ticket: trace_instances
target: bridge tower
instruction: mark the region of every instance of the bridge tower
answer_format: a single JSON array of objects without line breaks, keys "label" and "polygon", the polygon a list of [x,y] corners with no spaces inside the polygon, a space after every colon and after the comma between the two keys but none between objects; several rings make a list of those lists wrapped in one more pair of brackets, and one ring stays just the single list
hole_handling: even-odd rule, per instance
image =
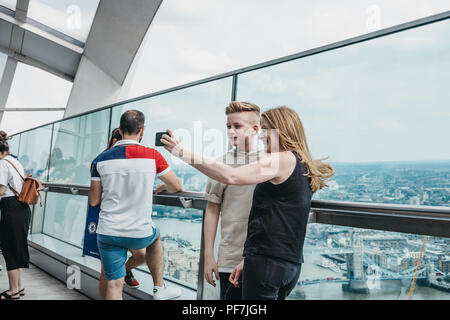
[{"label": "bridge tower", "polygon": [[350,236],[353,249],[353,253],[346,254],[347,266],[347,275],[349,279],[349,284],[343,284],[342,287],[343,290],[355,293],[369,294],[369,289],[367,285],[367,281],[366,276],[364,269],[364,264],[363,260],[364,256],[363,240],[360,234],[352,230]]}]

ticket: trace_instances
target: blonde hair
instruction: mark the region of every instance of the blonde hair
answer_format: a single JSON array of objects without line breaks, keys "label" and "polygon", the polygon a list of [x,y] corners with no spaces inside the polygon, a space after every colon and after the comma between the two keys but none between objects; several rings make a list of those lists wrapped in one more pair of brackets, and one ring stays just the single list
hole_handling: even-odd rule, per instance
[{"label": "blonde hair", "polygon": [[284,148],[287,151],[296,151],[305,165],[307,170],[306,176],[311,178],[310,186],[313,193],[323,188],[328,186],[326,182],[334,175],[334,168],[329,164],[321,161],[325,159],[313,160],[309,150],[303,125],[297,113],[292,109],[285,106],[281,106],[276,108],[270,109],[264,112],[261,116],[267,120],[271,128],[278,130],[280,146]]},{"label": "blonde hair", "polygon": [[255,104],[250,102],[240,101],[233,101],[226,107],[225,114],[228,115],[233,113],[244,112],[256,112],[259,116],[260,110],[260,108]]}]

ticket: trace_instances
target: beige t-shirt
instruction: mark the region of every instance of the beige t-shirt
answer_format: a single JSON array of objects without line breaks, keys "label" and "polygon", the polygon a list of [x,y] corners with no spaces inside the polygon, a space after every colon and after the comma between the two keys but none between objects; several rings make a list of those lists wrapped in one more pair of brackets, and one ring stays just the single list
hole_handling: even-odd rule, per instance
[{"label": "beige t-shirt", "polygon": [[[218,266],[220,272],[229,272],[240,263],[243,258],[243,249],[247,234],[247,227],[253,196],[255,185],[227,185],[212,179],[208,179],[205,194],[206,199],[214,203],[221,204],[220,208],[221,228],[221,238],[218,251]],[[243,152],[239,152],[233,149],[217,160],[234,167],[238,167],[256,161],[262,157],[262,151],[257,151],[249,153]]]}]

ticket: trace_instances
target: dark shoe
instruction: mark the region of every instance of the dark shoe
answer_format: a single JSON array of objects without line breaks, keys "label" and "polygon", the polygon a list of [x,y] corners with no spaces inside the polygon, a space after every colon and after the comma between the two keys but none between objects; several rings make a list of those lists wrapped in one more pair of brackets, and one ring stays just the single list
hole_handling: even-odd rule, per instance
[{"label": "dark shoe", "polygon": [[21,289],[18,293],[21,295],[19,296],[24,296],[25,295],[25,291],[24,293],[25,288]]},{"label": "dark shoe", "polygon": [[134,277],[133,273],[130,271],[129,270],[126,274],[125,278],[125,282],[126,286],[130,288],[135,289],[139,288],[139,283]]},{"label": "dark shoe", "polygon": [[[7,291],[9,290],[4,291],[4,292],[0,294],[0,299],[3,300],[16,300],[20,299],[20,295],[19,292],[14,293],[16,294],[11,295],[7,294]],[[14,296],[18,295],[19,295],[18,297],[14,297]]]}]

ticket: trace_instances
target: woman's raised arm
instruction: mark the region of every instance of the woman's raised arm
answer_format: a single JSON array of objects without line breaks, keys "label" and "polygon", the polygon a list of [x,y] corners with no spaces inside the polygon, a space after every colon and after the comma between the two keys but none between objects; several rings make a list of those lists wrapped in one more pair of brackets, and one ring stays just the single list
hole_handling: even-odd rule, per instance
[{"label": "woman's raised arm", "polygon": [[161,142],[165,144],[165,149],[175,156],[198,170],[207,176],[222,183],[230,185],[251,185],[271,180],[279,175],[279,153],[269,154],[260,160],[235,168],[219,162],[206,159],[193,153],[185,148],[180,140],[174,136],[171,130],[167,130],[168,134],[162,136]]}]

